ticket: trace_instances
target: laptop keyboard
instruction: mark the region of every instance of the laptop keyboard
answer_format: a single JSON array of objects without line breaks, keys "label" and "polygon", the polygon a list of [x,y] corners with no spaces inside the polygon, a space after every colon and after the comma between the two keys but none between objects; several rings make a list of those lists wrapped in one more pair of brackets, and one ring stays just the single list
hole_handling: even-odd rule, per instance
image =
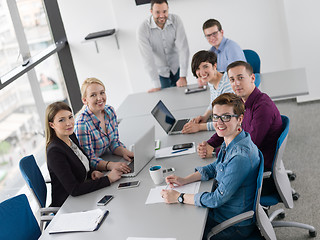
[{"label": "laptop keyboard", "polygon": [[132,162],[128,162],[128,167],[132,170],[129,172],[133,173],[134,171],[134,160],[130,161]]},{"label": "laptop keyboard", "polygon": [[182,130],[184,125],[190,120],[188,119],[181,119],[181,121],[180,119],[174,127],[172,131],[173,132],[180,131]]}]

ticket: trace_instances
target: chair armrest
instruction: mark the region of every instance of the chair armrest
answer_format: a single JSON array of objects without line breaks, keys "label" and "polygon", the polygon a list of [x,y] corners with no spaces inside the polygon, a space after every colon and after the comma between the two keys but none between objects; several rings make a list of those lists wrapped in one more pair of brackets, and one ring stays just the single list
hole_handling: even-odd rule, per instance
[{"label": "chair armrest", "polygon": [[40,219],[41,222],[47,222],[52,220],[54,216],[55,215],[43,215],[45,216],[41,216]]},{"label": "chair armrest", "polygon": [[209,239],[214,235],[233,225],[248,219],[252,218],[254,215],[254,211],[251,210],[244,213],[238,215],[223,222],[216,226],[212,228],[207,237],[207,239]]},{"label": "chair armrest", "polygon": [[263,179],[270,178],[272,173],[270,172],[272,171],[266,171],[268,172],[264,172],[263,175]]},{"label": "chair armrest", "polygon": [[51,213],[55,213],[61,208],[57,207],[50,207],[46,208],[41,208],[40,211],[40,215]]}]

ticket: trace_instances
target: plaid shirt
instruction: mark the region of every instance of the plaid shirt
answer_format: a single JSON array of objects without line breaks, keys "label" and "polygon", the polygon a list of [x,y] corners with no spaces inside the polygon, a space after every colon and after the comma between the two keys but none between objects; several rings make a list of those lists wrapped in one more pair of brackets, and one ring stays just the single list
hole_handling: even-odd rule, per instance
[{"label": "plaid shirt", "polygon": [[100,120],[90,111],[88,107],[77,116],[75,127],[75,132],[81,146],[90,158],[90,162],[92,167],[96,168],[97,164],[103,159],[99,157],[108,151],[113,152],[116,148],[120,146],[125,147],[119,140],[118,127],[116,114],[113,107],[106,105],[104,109],[105,113],[104,118],[107,132],[105,133],[100,126]]}]

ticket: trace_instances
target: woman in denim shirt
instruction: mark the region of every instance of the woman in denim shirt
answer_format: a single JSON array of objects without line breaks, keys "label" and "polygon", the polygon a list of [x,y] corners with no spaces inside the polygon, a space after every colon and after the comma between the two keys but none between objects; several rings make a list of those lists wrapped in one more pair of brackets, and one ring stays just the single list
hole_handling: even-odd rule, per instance
[{"label": "woman in denim shirt", "polygon": [[[217,181],[212,192],[206,192],[194,194],[181,194],[174,190],[164,190],[160,193],[167,203],[183,203],[210,208],[208,217],[203,237],[205,240],[211,228],[228,219],[242,213],[253,209],[256,187],[256,182],[260,160],[258,149],[251,139],[250,134],[242,130],[241,125],[245,108],[242,99],[231,93],[225,93],[216,98],[212,103],[213,109],[213,120],[215,129],[218,135],[225,138],[221,150],[216,161],[206,166],[196,168],[196,172],[184,178],[173,175],[167,177],[166,181],[172,188],[174,184],[181,186],[196,181],[206,181],[213,178]],[[255,229],[255,224],[251,218],[226,229],[210,239],[246,239]]]}]

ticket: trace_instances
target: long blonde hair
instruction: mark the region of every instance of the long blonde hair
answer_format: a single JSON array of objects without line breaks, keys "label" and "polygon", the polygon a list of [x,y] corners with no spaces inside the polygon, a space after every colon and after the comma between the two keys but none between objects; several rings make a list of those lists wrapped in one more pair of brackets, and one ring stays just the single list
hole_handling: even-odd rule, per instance
[{"label": "long blonde hair", "polygon": [[47,148],[53,139],[56,135],[56,134],[53,128],[51,128],[49,123],[54,121],[54,118],[59,111],[62,110],[66,110],[72,112],[71,108],[65,103],[63,102],[55,102],[51,104],[46,108],[45,123],[45,130],[46,144],[46,148]]},{"label": "long blonde hair", "polygon": [[[81,91],[81,97],[82,99],[86,97],[87,95],[87,89],[89,85],[94,84],[98,84],[102,86],[103,86],[103,87],[105,91],[105,87],[103,83],[99,79],[92,77],[93,78],[88,78],[82,83],[80,91]],[[76,116],[84,110],[86,106],[84,104],[83,106],[80,110],[76,115]]]}]

